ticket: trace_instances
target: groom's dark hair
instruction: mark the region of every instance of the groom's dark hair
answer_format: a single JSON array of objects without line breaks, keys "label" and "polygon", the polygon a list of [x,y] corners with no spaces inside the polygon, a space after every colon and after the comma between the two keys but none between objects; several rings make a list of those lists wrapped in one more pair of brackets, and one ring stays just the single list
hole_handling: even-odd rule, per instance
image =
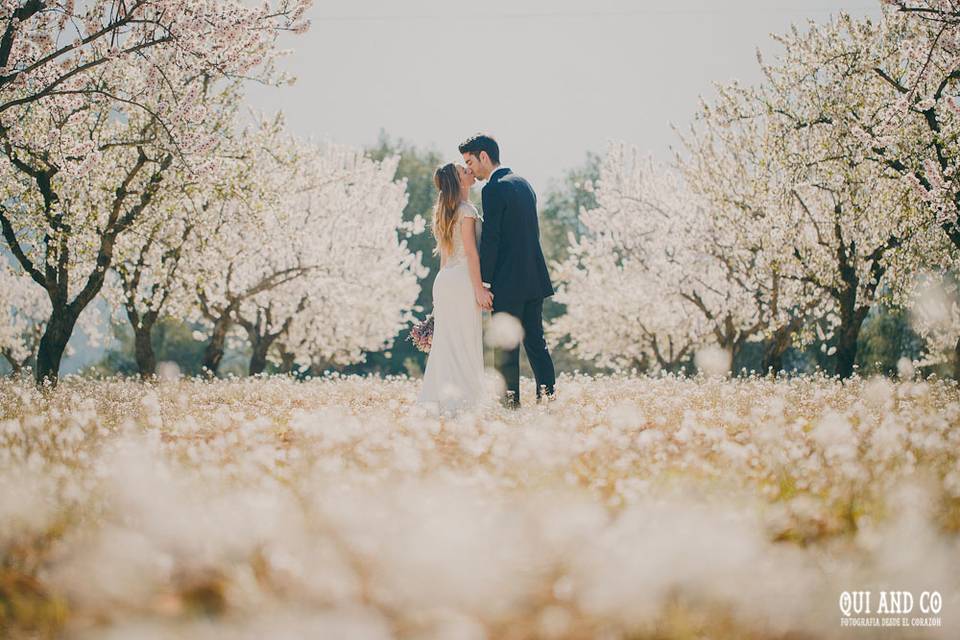
[{"label": "groom's dark hair", "polygon": [[469,153],[479,158],[479,152],[486,152],[490,159],[495,164],[499,164],[499,148],[497,143],[493,137],[483,134],[479,134],[469,138],[459,145],[458,149],[461,154]]}]

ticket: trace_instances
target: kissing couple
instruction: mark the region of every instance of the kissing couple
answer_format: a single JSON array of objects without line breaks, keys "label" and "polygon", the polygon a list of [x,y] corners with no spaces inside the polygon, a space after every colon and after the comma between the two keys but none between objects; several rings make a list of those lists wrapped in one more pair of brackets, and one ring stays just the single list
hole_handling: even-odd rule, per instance
[{"label": "kissing couple", "polygon": [[[417,402],[447,413],[478,407],[485,398],[482,322],[482,311],[492,311],[491,330],[510,335],[495,348],[495,367],[505,381],[504,407],[520,408],[520,345],[521,341],[535,377],[537,401],[555,397],[555,369],[544,338],[542,312],[544,299],[554,294],[540,243],[536,194],[526,180],[500,164],[499,144],[489,135],[475,135],[458,146],[465,164],[449,163],[437,168],[433,179],[438,193],[431,226],[442,265],[433,283],[433,338]],[[485,182],[481,192],[482,220],[470,199],[471,189],[478,179]]]}]

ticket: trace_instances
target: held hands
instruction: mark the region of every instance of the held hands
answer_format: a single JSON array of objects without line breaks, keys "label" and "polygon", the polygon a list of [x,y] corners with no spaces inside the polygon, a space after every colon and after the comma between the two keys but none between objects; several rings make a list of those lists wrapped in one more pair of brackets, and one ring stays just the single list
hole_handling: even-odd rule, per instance
[{"label": "held hands", "polygon": [[475,298],[478,305],[484,310],[492,310],[493,296],[492,292],[488,289],[480,287],[482,288],[475,289]]}]

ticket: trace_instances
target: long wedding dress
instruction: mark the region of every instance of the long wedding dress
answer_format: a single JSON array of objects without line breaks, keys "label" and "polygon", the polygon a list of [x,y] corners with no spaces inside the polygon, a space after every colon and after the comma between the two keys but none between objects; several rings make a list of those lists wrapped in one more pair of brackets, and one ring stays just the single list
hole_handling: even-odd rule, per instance
[{"label": "long wedding dress", "polygon": [[434,332],[421,387],[417,402],[448,414],[464,409],[476,408],[485,398],[482,333],[482,311],[475,299],[462,240],[460,224],[474,224],[478,241],[482,226],[476,209],[471,203],[461,202],[456,211],[457,218],[453,240],[453,248],[444,265],[438,273],[433,284],[433,302]]}]

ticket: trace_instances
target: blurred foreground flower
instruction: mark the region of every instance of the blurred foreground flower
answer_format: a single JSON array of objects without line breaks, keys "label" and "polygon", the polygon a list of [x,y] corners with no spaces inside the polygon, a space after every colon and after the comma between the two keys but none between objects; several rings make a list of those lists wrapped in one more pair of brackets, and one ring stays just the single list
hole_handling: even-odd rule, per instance
[{"label": "blurred foreground flower", "polygon": [[698,369],[702,371],[708,376],[724,376],[730,371],[731,361],[731,355],[729,351],[717,346],[707,346],[697,351],[695,358],[695,364]]},{"label": "blurred foreground flower", "polygon": [[[960,602],[960,429],[960,401],[954,381],[855,377],[843,383],[825,376],[723,379],[561,375],[563,394],[555,403],[512,412],[495,405],[458,416],[433,416],[415,404],[418,379],[339,376],[299,381],[285,376],[143,385],[133,380],[67,378],[52,392],[41,393],[27,380],[0,379],[0,637],[236,639],[275,638],[501,638],[548,638],[645,637],[655,627],[659,637],[769,638],[837,636],[836,599],[840,591],[880,584],[911,591],[938,590],[946,603]],[[924,638],[957,638],[957,618],[944,612],[942,628],[926,629]],[[495,372],[487,371],[490,386],[503,385]],[[533,394],[533,380],[522,379],[523,393]]]},{"label": "blurred foreground flower", "polygon": [[524,333],[521,323],[517,318],[507,313],[494,313],[487,329],[484,334],[485,341],[491,347],[508,350],[517,347],[523,339]]}]

